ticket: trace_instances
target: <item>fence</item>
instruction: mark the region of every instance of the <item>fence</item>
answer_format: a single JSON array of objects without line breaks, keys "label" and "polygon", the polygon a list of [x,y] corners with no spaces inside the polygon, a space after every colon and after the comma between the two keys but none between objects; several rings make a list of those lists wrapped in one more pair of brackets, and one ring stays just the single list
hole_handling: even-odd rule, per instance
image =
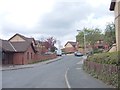
[{"label": "fence", "polygon": [[118,82],[119,77],[117,76],[119,76],[118,69],[119,71],[118,66],[106,64],[102,64],[90,61],[84,61],[84,65],[83,66],[84,70],[91,74],[92,76],[101,80],[106,83],[115,87],[116,87],[120,86],[118,84],[119,80]]}]

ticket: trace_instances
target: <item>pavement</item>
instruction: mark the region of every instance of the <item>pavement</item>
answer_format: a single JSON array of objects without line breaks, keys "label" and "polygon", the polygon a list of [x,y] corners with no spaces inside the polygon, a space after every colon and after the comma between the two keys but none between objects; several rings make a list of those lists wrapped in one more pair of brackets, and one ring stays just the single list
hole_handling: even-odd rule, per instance
[{"label": "pavement", "polygon": [[56,61],[61,60],[62,57],[57,57],[57,58],[45,61],[36,63],[34,64],[20,65],[16,65],[2,66],[0,69],[0,70],[4,71],[11,70],[16,70],[20,69],[31,68],[45,64],[48,64]]},{"label": "pavement", "polygon": [[84,71],[82,67],[84,60],[83,62],[84,58],[85,58],[87,57],[83,57],[83,59],[75,65],[74,66],[67,69],[65,77],[68,89],[69,88],[113,88],[113,87],[106,84],[102,82],[102,81],[95,78],[94,78]]}]

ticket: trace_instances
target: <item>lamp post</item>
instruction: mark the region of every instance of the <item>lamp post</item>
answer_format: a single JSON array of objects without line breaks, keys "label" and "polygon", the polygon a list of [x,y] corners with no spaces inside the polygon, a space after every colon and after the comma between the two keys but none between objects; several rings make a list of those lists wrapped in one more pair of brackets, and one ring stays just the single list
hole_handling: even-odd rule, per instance
[{"label": "lamp post", "polygon": [[[84,35],[84,50],[86,56],[86,39],[85,34],[85,30],[83,30]],[[82,30],[77,30],[77,32],[81,32]]]}]

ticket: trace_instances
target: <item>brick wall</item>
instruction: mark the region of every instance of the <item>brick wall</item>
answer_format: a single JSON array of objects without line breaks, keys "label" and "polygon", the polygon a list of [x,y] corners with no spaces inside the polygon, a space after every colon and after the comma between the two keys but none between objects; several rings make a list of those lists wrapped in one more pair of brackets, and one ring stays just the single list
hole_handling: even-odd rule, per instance
[{"label": "brick wall", "polygon": [[35,57],[36,57],[34,61],[32,62],[36,61],[40,61],[44,60],[53,59],[57,57],[56,54],[44,55],[36,54]]},{"label": "brick wall", "polygon": [[77,50],[73,47],[67,47],[69,48],[64,48],[64,51],[67,53],[73,53]]},{"label": "brick wall", "polygon": [[[46,60],[53,59],[57,57],[56,54],[46,55],[34,54],[34,58],[32,59],[27,59],[26,56],[27,58],[26,54],[22,53],[17,53],[14,55],[13,64],[18,65],[28,64],[31,63],[39,61]],[[25,58],[24,59],[24,57],[25,57]]]},{"label": "brick wall", "polygon": [[18,63],[20,65],[25,64],[24,57],[24,53],[14,53],[13,60],[13,64],[17,65]]},{"label": "brick wall", "polygon": [[9,53],[5,55],[8,55],[4,58],[6,59],[2,61],[5,61],[2,63],[7,65],[8,64],[20,65],[27,64],[38,61],[44,60],[53,59],[57,57],[56,54],[52,54],[48,55],[40,54],[34,52],[31,46],[30,46],[27,51],[23,53],[24,52],[14,53]]},{"label": "brick wall", "polygon": [[35,53],[32,48],[31,45],[26,52],[24,54],[24,64],[26,64],[30,63],[35,60]]}]

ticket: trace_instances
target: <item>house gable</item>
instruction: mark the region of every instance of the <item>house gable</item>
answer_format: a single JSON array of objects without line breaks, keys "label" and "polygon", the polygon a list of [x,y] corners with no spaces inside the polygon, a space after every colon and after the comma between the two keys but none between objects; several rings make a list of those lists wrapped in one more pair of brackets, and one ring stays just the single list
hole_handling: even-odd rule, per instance
[{"label": "house gable", "polygon": [[11,38],[8,40],[11,42],[24,42],[26,40],[24,39],[18,34],[15,35]]},{"label": "house gable", "polygon": [[15,48],[16,52],[24,52],[28,49],[31,44],[33,49],[35,53],[36,51],[36,43],[34,39],[35,38],[29,38],[19,34],[16,34],[8,40],[8,43],[9,41],[14,48]]},{"label": "house gable", "polygon": [[77,44],[78,43],[74,42],[68,41],[65,45],[65,47],[74,47],[75,48]]},{"label": "house gable", "polygon": [[72,47],[74,47],[69,43],[68,42],[65,46],[65,48]]}]

